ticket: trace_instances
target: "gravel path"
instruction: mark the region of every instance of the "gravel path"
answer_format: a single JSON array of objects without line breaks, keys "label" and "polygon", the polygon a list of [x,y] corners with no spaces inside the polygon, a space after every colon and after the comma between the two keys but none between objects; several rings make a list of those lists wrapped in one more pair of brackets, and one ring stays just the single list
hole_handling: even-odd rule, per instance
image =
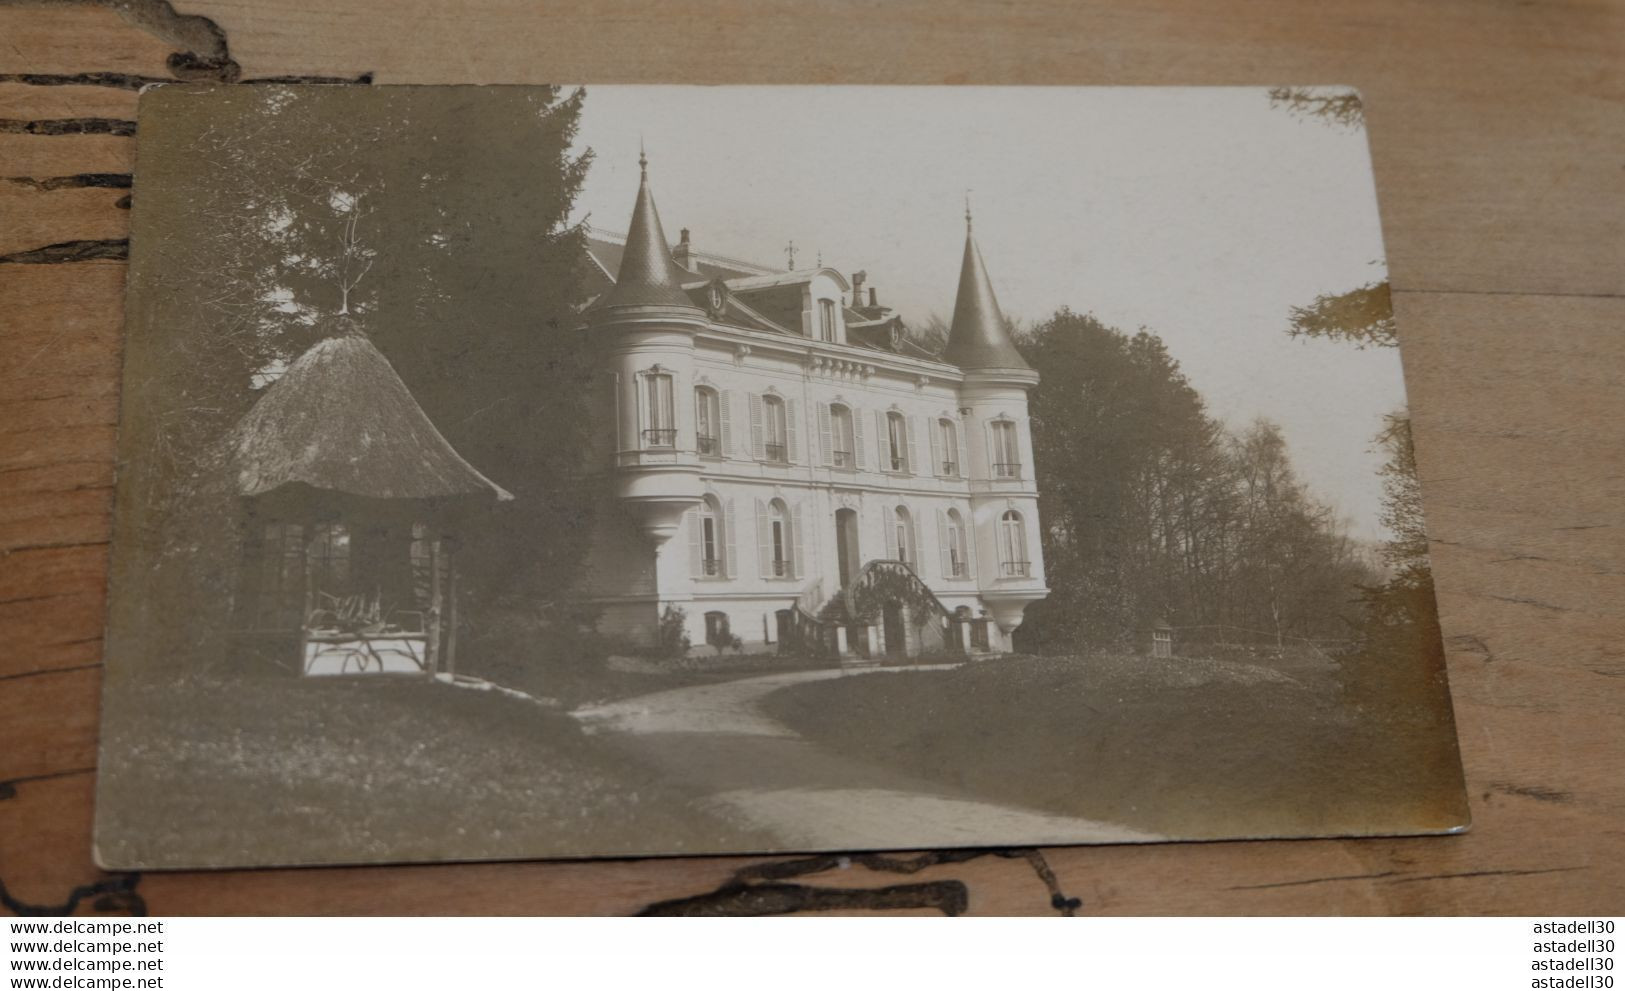
[{"label": "gravel path", "polygon": [[836,850],[985,845],[1016,846],[1079,843],[1154,841],[1163,837],[1109,824],[988,802],[938,783],[918,779],[882,765],[835,754],[804,739],[763,712],[757,702],[773,691],[804,682],[842,677],[862,677],[874,671],[929,670],[928,665],[906,668],[801,671],[673,690],[578,709],[572,713],[588,732],[609,738],[636,759],[658,768],[677,783],[707,796],[708,810],[777,836],[785,849]]}]

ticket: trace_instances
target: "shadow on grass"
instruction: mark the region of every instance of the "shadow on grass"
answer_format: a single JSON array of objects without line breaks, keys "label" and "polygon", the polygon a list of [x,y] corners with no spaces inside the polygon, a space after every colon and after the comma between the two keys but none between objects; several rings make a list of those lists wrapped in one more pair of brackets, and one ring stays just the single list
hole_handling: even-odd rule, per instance
[{"label": "shadow on grass", "polygon": [[760,847],[761,838],[708,815],[691,796],[584,734],[569,715],[498,693],[471,691],[423,679],[382,676],[304,680],[274,676],[229,680],[189,675],[123,687],[105,725],[97,842],[103,861],[118,867],[195,867],[620,854],[656,846],[670,850]]},{"label": "shadow on grass", "polygon": [[763,700],[768,713],[820,744],[1001,801],[1188,839],[1439,831],[1459,826],[1460,777],[1448,708],[1440,725],[1435,715],[1410,708],[1375,717],[1345,703],[1333,666],[1285,671],[1234,662],[1101,654],[1078,657],[1009,657],[948,671],[887,673],[792,686]]}]

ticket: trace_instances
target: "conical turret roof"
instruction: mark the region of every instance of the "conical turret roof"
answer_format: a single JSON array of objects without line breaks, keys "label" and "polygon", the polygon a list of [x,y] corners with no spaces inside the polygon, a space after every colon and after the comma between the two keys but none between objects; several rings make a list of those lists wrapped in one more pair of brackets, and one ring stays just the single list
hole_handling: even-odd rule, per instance
[{"label": "conical turret roof", "polygon": [[967,210],[967,234],[957,296],[944,359],[966,370],[1003,369],[1031,370],[1029,366],[1017,350],[1008,333],[971,227],[971,218]]},{"label": "conical turret roof", "polygon": [[683,281],[695,279],[694,275],[680,267],[672,257],[649,186],[646,157],[640,153],[641,180],[615,284],[599,300],[597,307],[630,306],[678,306],[694,310],[695,305],[682,288]]}]

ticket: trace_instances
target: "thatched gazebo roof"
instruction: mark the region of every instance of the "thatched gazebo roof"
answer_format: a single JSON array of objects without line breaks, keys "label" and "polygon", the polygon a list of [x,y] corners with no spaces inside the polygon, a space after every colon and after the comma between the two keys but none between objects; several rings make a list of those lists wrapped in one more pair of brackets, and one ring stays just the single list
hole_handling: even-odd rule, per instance
[{"label": "thatched gazebo roof", "polygon": [[353,324],[345,318],[331,335],[308,349],[270,386],[233,430],[230,441],[240,496],[259,496],[293,483],[373,499],[428,499],[485,494],[504,501],[513,497],[460,456],[433,425],[386,359]]}]

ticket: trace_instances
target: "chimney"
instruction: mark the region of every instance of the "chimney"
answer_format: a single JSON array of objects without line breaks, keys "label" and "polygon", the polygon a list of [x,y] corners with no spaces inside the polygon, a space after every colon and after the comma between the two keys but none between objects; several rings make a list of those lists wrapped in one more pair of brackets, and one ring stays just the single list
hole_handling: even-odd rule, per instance
[{"label": "chimney", "polygon": [[877,300],[875,288],[871,286],[868,291],[868,305],[871,309],[877,307]]},{"label": "chimney", "polygon": [[675,261],[686,270],[693,273],[698,273],[697,263],[694,259],[691,245],[689,228],[681,228],[679,243],[672,253]]},{"label": "chimney", "polygon": [[861,299],[864,284],[867,278],[867,274],[865,270],[860,270],[853,273],[851,277],[853,297],[852,298],[854,307],[861,305]]}]

